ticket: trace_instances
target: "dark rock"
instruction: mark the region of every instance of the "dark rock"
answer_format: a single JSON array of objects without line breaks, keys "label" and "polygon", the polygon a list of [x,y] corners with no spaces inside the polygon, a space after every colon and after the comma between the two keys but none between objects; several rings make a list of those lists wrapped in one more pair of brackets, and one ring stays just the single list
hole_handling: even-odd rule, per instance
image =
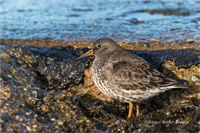
[{"label": "dark rock", "polygon": [[171,50],[166,50],[148,51],[130,51],[130,52],[139,56],[140,56],[145,59],[153,66],[157,69],[161,66],[160,65],[164,59],[170,60],[174,61],[176,66],[179,67],[189,67],[193,65],[199,64],[200,62],[199,56],[200,50],[192,49],[173,49],[175,50],[169,49]]},{"label": "dark rock", "polygon": [[196,23],[200,23],[200,17],[199,17],[192,19],[191,22]]},{"label": "dark rock", "polygon": [[[79,84],[83,79],[83,72],[86,68],[86,64],[90,61],[91,58],[84,58],[80,60],[76,61],[77,57],[89,50],[87,48],[81,49],[76,49],[70,46],[64,47],[54,47],[46,48],[36,47],[30,46],[18,45],[16,46],[5,46],[6,49],[12,49],[15,51],[10,53],[10,55],[20,58],[24,61],[30,66],[38,73],[40,78],[43,76],[43,80],[47,82],[49,86],[60,88],[64,88]],[[177,67],[189,67],[196,64],[200,63],[199,56],[200,51],[195,49],[177,49],[173,50],[168,50],[146,51],[128,51],[139,56],[145,59],[153,66],[158,69],[163,60],[165,59],[174,61]],[[15,53],[20,53],[20,55]]]},{"label": "dark rock", "polygon": [[[19,45],[15,46],[6,46],[7,49],[14,49],[15,52],[21,52],[21,58],[31,66],[39,75],[44,76],[47,81],[49,86],[63,86],[60,88],[64,88],[79,84],[83,79],[83,71],[85,70],[86,66],[86,65],[90,60],[89,58],[85,58],[81,60],[75,61],[77,58],[79,56],[88,50],[87,48],[83,49],[76,49],[70,46],[64,47],[56,47],[46,48],[36,47],[30,46]],[[16,57],[16,54],[12,54],[15,55]]]},{"label": "dark rock", "polygon": [[144,23],[144,22],[137,19],[137,18],[133,18],[128,21],[133,24],[137,24]]},{"label": "dark rock", "polygon": [[[134,117],[136,108],[133,109],[133,117],[131,120],[132,124],[125,124],[128,111],[128,103],[120,103],[117,101],[102,101],[96,96],[99,92],[91,94],[98,89],[94,86],[88,87],[80,84],[71,88],[59,90],[43,90],[43,81],[39,79],[36,71],[42,69],[37,68],[37,64],[42,64],[36,61],[40,61],[47,65],[45,61],[54,60],[56,64],[58,60],[71,58],[76,59],[75,57],[87,51],[87,49],[79,50],[77,51],[70,47],[66,47],[73,54],[65,55],[65,47],[42,48],[23,46],[10,46],[0,45],[0,58],[1,62],[0,67],[0,90],[1,94],[0,99],[1,106],[0,107],[0,132],[96,132],[100,131],[105,132],[132,132],[136,131],[145,132],[184,131],[188,131],[195,132],[199,131],[199,113],[199,86],[193,89],[181,90],[178,89],[166,92],[141,103],[140,109],[141,113],[139,119]],[[78,61],[82,63],[86,62],[90,59],[86,58]],[[158,59],[153,56],[158,56],[158,52],[157,54],[152,54],[152,59]],[[163,53],[161,52],[159,57],[165,57]],[[139,51],[144,56],[145,52]],[[196,78],[200,78],[195,74],[194,74]],[[23,66],[27,63],[26,67]],[[104,94],[102,97],[106,97]],[[55,71],[54,69],[50,71]]]}]

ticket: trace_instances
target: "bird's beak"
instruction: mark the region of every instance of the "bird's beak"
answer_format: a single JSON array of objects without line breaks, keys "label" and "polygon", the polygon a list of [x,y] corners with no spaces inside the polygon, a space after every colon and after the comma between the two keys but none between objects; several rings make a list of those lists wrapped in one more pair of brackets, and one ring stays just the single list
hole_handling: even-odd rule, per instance
[{"label": "bird's beak", "polygon": [[77,58],[76,60],[78,60],[85,57],[92,55],[94,55],[93,49],[90,50],[86,53]]}]

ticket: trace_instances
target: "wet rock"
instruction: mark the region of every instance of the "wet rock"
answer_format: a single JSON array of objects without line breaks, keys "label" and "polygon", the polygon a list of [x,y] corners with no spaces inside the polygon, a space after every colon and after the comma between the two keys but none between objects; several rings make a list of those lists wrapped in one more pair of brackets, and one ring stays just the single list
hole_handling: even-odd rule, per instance
[{"label": "wet rock", "polygon": [[[77,107],[73,105],[71,100],[74,95],[76,91],[67,92],[64,90],[55,92],[54,90],[50,91],[44,89],[49,87],[47,85],[40,77],[39,70],[35,65],[39,59],[37,53],[45,60],[45,54],[41,55],[37,48],[31,47],[33,49],[29,49],[30,47],[21,46],[17,46],[13,47],[1,45],[0,50],[0,58],[1,62],[0,69],[1,69],[0,74],[0,103],[1,105],[0,110],[1,114],[0,123],[0,132],[11,132],[15,131],[20,132],[34,132],[41,131],[48,132],[57,130],[60,131],[64,129],[57,125],[59,125],[67,119],[71,121],[73,119],[77,119],[83,115]],[[55,54],[49,54],[54,59],[54,55],[58,58],[57,61],[65,54],[61,54],[58,56],[59,52],[55,52],[56,47],[54,52],[58,55],[57,57]],[[84,127],[74,127],[73,131],[80,131],[78,130]],[[72,58],[73,54],[69,54],[64,57]],[[53,89],[57,89],[55,86]],[[69,48],[70,49],[73,53],[73,50]],[[63,48],[63,52],[65,51]],[[74,53],[78,53],[78,51]],[[74,114],[80,115],[78,116]],[[83,77],[83,70],[82,75]]]},{"label": "wet rock", "polygon": [[[85,68],[87,63],[89,62],[89,58],[84,59],[82,60],[76,61],[77,57],[88,50],[89,49],[84,49],[82,50],[78,49],[74,49],[74,48],[70,46],[66,47],[58,47],[46,48],[32,47],[20,45],[16,46],[12,46],[14,47],[8,46],[4,46],[5,51],[10,52],[12,56],[16,56],[18,58],[22,60],[22,61],[17,61],[19,62],[17,63],[23,64],[23,61],[27,63],[34,71],[38,72],[39,76],[44,76],[43,79],[47,81],[49,86],[56,86],[54,87],[60,86],[60,88],[66,88],[77,84],[83,81],[83,72]],[[15,70],[9,69],[10,73],[13,75],[15,74]]]},{"label": "wet rock", "polygon": [[142,57],[142,58],[146,59],[149,63],[157,69],[158,69],[163,73],[169,77],[177,79],[183,79],[188,81],[192,81],[196,82],[193,84],[199,85],[199,82],[196,81],[193,76],[195,75],[200,76],[200,61],[199,56],[200,50],[192,49],[173,49],[175,50],[169,49],[169,50],[165,50],[147,51],[130,51],[130,52]]},{"label": "wet rock", "polygon": [[[0,109],[1,115],[1,119],[0,123],[1,127],[1,132],[14,132],[12,131],[23,132],[30,130],[28,129],[32,130],[32,126],[30,125],[35,125],[37,122],[32,119],[34,115],[38,115],[30,108],[29,104],[34,106],[39,102],[42,91],[37,88],[40,88],[42,83],[40,80],[35,79],[34,75],[34,71],[29,68],[25,68],[21,66],[17,63],[18,59],[14,57],[9,53],[7,53],[8,49],[1,48],[4,46],[1,46],[0,52],[1,57],[1,61],[0,82],[1,82],[0,89],[1,94],[0,99],[1,108]],[[2,60],[2,58],[7,58],[7,60]],[[26,79],[25,82],[24,81],[23,83],[24,79]],[[36,87],[37,89],[37,94],[36,91]]]},{"label": "wet rock", "polygon": [[[60,86],[52,87],[53,90],[46,89],[48,87],[37,70],[43,70],[36,67],[36,61],[43,59],[47,61],[44,48],[28,47],[25,51],[24,46],[9,47],[1,46],[0,53],[0,58],[1,62],[0,67],[0,105],[1,103],[0,112],[0,132],[80,132],[95,132],[99,131],[104,132],[130,132],[139,131],[143,132],[148,131],[152,132],[167,131],[189,131],[193,132],[199,130],[198,122],[199,118],[198,112],[199,108],[199,90],[198,86],[193,88],[192,87],[185,90],[178,89],[166,92],[141,103],[140,108],[141,115],[137,118],[135,116],[136,107],[134,105],[131,123],[126,123],[126,120],[128,112],[128,104],[117,101],[105,96],[104,94],[99,91],[97,87],[90,83],[85,82],[92,82],[91,69],[91,64],[87,67],[90,67],[81,73],[85,74],[84,83],[65,89],[58,89]],[[156,56],[164,57],[162,53],[152,54],[157,63],[162,62]],[[174,68],[173,63],[167,61],[169,69],[176,71],[177,68]],[[192,75],[198,77],[198,72],[191,65]],[[49,58],[60,58],[60,56],[49,56],[52,54],[48,54]],[[57,48],[52,50],[58,55]],[[54,77],[50,75],[49,80],[53,79]],[[61,48],[61,54],[64,50]],[[44,53],[42,54],[41,53],[42,48]],[[147,51],[143,52],[147,55]],[[142,53],[140,50],[139,54],[138,55]],[[41,58],[35,55],[41,56]]]},{"label": "wet rock", "polygon": [[144,23],[144,22],[137,19],[137,18],[133,18],[129,20],[130,23],[137,24]]},{"label": "wet rock", "polygon": [[196,23],[200,23],[200,17],[199,17],[192,19],[191,22]]},{"label": "wet rock", "polygon": [[181,8],[177,9],[170,9],[158,10],[160,9],[156,10],[149,10],[149,13],[153,14],[157,13],[166,15],[170,15],[185,16],[189,16],[190,15],[190,11],[184,8]]},{"label": "wet rock", "polygon": [[168,49],[170,50],[165,50],[147,51],[130,51],[130,52],[142,57],[143,58],[147,60],[151,65],[158,69],[160,66],[160,65],[165,59],[174,61],[175,62],[175,66],[179,67],[183,67],[187,68],[193,65],[195,65],[200,64],[200,61],[199,56],[200,50],[192,49],[176,49],[172,50]]}]

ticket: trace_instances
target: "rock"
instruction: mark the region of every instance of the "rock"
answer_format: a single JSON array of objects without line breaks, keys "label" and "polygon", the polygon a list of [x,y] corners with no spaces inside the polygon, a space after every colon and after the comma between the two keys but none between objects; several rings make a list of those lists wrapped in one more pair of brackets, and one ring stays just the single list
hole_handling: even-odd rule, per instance
[{"label": "rock", "polygon": [[200,79],[196,76],[192,75],[191,77],[191,81],[198,82],[200,82]]},{"label": "rock", "polygon": [[[153,132],[166,131],[198,131],[199,127],[198,123],[199,117],[198,113],[199,107],[199,88],[178,89],[166,92],[141,103],[140,108],[141,114],[138,119],[134,117],[136,109],[134,105],[131,123],[125,124],[126,122],[128,111],[128,103],[121,103],[106,96],[98,90],[98,88],[93,84],[85,82],[91,82],[91,65],[88,66],[76,67],[76,62],[71,66],[66,67],[74,72],[78,72],[82,73],[81,77],[85,74],[84,83],[82,84],[75,85],[76,82],[71,82],[73,86],[66,89],[58,86],[65,80],[62,77],[61,72],[56,75],[57,69],[51,69],[54,67],[59,67],[58,70],[62,69],[58,66],[60,65],[64,67],[68,60],[71,61],[85,50],[77,54],[74,48],[70,49],[76,53],[71,55],[75,57],[70,60],[70,54],[65,55],[65,47],[43,48],[20,46],[2,46],[0,48],[0,53],[3,53],[0,57],[1,62],[0,67],[0,101],[1,105],[0,110],[1,114],[0,119],[0,132],[83,132],[94,132],[98,131],[105,132],[131,132],[138,131],[145,132],[149,131]],[[165,56],[161,53],[155,53],[146,58],[152,59],[149,63],[161,63]],[[166,61],[166,68],[177,72],[176,60],[173,61]],[[192,72],[191,75],[198,77],[199,70],[195,68],[199,66],[198,64],[190,67]],[[70,76],[78,79],[75,74],[67,74],[68,79],[72,79]],[[87,58],[84,60],[80,60],[79,63],[86,63],[91,60]],[[147,51],[141,52],[137,55],[145,55]],[[56,81],[55,86],[51,86],[51,81]],[[185,72],[187,69],[180,68],[181,72]],[[81,70],[73,70],[78,67]],[[64,85],[70,86],[68,82]],[[47,83],[43,82],[48,78]],[[51,53],[46,54],[46,50]],[[84,67],[89,68],[84,71]],[[45,71],[44,69],[48,69],[50,71]],[[148,51],[152,53],[156,51]],[[170,56],[174,58],[177,56]],[[195,63],[193,60],[191,63]]]},{"label": "rock", "polygon": [[[5,46],[1,47],[5,50],[5,52],[9,53],[8,55],[21,59],[21,62],[19,59],[17,63],[25,65],[22,61],[26,62],[32,69],[38,73],[40,77],[44,75],[43,80],[47,82],[49,86],[55,86],[53,87],[62,86],[59,88],[64,88],[71,87],[71,86],[79,84],[83,79],[83,73],[85,69],[86,65],[90,60],[91,59],[87,58],[80,60],[76,61],[77,57],[88,50],[89,49],[76,49],[70,46],[64,47],[57,47],[45,48],[26,46],[20,45],[16,45],[18,46]],[[13,75],[15,74],[15,70],[9,69],[10,73]]]},{"label": "rock", "polygon": [[170,50],[165,50],[147,51],[130,51],[130,52],[142,57],[142,58],[146,59],[149,63],[157,69],[159,69],[160,65],[164,59],[170,60],[174,61],[176,66],[180,68],[180,67],[184,67],[187,68],[193,65],[200,64],[200,61],[199,56],[200,50],[192,49],[168,49]]}]

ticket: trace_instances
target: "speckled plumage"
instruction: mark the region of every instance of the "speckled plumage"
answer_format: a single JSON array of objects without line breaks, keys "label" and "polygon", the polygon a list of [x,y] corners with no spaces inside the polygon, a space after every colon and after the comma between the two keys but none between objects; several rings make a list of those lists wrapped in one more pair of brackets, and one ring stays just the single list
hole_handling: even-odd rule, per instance
[{"label": "speckled plumage", "polygon": [[106,95],[118,100],[129,103],[129,111],[128,118],[132,118],[131,117],[133,106],[133,102],[137,102],[136,109],[136,116],[140,115],[139,114],[139,103],[144,100],[148,99],[165,91],[175,88],[187,88],[188,86],[184,84],[185,81],[180,82],[176,80],[167,77],[163,74],[157,70],[152,67],[147,61],[140,57],[136,55],[130,53],[125,50],[112,40],[107,38],[103,38],[98,40],[94,43],[93,49],[82,55],[78,59],[94,54],[95,58],[92,65],[92,70],[93,80],[95,84],[100,90],[102,92]]},{"label": "speckled plumage", "polygon": [[121,48],[117,43],[110,39],[106,38],[98,39],[94,44],[93,50],[94,52],[95,58],[92,66],[92,70],[93,80],[95,84],[100,90],[102,92],[106,95],[124,102],[132,103],[133,102],[140,102],[156,95],[170,89],[175,88],[187,88],[187,85],[180,83],[176,80],[167,77],[163,74],[157,70],[152,67],[147,61],[140,57],[136,55],[130,53]]}]

